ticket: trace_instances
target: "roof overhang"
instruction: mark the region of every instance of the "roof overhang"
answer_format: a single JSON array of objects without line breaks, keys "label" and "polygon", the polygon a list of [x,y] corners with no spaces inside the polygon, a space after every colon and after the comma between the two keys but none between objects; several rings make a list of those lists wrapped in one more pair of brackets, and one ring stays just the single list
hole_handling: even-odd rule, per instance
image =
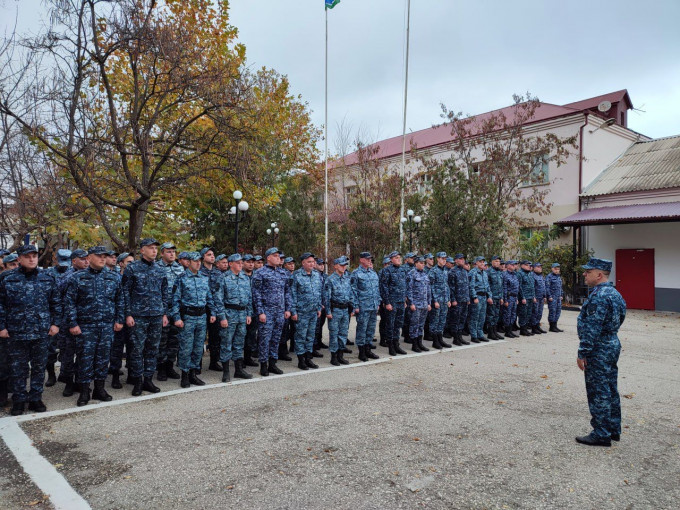
[{"label": "roof overhang", "polygon": [[619,206],[615,206],[586,209],[555,222],[555,224],[563,226],[576,226],[647,223],[673,222],[680,221],[680,202],[668,202],[666,203],[640,204]]}]

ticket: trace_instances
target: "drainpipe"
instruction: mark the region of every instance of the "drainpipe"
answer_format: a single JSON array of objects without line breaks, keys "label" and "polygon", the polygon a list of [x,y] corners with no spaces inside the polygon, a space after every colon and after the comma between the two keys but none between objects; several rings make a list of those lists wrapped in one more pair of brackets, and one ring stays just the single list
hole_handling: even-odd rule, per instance
[{"label": "drainpipe", "polygon": [[[584,111],[584,122],[579,129],[579,162],[578,167],[579,171],[578,180],[578,212],[582,211],[581,204],[581,196],[583,184],[583,160],[584,130],[588,123],[589,112]],[[577,248],[577,226],[572,226],[572,233],[573,237],[572,242],[573,267],[572,280],[572,305],[576,305],[577,293],[577,281],[578,279],[576,267],[576,260],[582,251],[580,246],[583,239],[583,235],[582,230],[579,241],[579,245]]]}]

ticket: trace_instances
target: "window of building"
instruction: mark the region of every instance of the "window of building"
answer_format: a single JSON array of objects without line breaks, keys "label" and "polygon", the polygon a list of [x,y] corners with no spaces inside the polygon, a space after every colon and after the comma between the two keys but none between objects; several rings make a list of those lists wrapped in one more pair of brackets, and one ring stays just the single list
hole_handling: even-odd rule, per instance
[{"label": "window of building", "polygon": [[549,184],[549,163],[547,155],[542,155],[536,156],[532,170],[530,174],[522,183],[523,186],[531,186],[545,184]]},{"label": "window of building", "polygon": [[427,172],[416,177],[416,182],[418,193],[422,194],[426,194],[431,193],[433,180],[433,176]]}]

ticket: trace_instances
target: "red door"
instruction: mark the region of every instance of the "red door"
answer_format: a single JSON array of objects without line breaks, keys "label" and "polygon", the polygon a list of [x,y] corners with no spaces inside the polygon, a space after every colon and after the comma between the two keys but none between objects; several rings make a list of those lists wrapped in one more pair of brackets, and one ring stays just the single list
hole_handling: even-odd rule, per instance
[{"label": "red door", "polygon": [[634,309],[655,310],[654,250],[655,249],[617,249],[616,254],[616,287],[626,301],[627,308]]}]

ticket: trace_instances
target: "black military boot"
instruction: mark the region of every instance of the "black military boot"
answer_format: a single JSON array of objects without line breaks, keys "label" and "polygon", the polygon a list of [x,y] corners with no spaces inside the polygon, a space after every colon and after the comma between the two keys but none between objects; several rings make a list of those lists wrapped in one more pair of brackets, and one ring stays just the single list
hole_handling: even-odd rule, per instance
[{"label": "black military boot", "polygon": [[25,411],[25,402],[14,402],[12,406],[11,413],[12,416],[17,416],[22,415]]},{"label": "black military boot", "polygon": [[295,351],[295,342],[294,337],[291,337],[290,340],[290,346],[289,351],[290,353],[294,353]]},{"label": "black military boot", "polygon": [[452,346],[452,345],[445,342],[443,338],[443,333],[438,333],[438,337],[439,343],[440,344],[442,348],[451,348]]},{"label": "black military boot", "polygon": [[358,346],[359,353],[358,357],[360,361],[365,362],[369,361],[366,355],[366,351],[365,346]]},{"label": "black military boot", "polygon": [[208,369],[208,370],[221,372],[223,369],[222,365],[219,362],[219,356],[215,355],[214,357],[213,352],[211,352],[210,355],[210,363]]},{"label": "black military boot", "polygon": [[196,369],[190,369],[189,372],[189,382],[191,385],[204,386],[206,383],[198,377],[196,373]]},{"label": "black military boot", "polygon": [[506,338],[517,338],[518,336],[512,331],[512,327],[510,326],[505,326],[505,328],[504,329]]},{"label": "black military boot", "polygon": [[394,342],[390,342],[387,344],[389,355],[390,356],[396,356],[397,354],[394,346]]},{"label": "black military boot", "polygon": [[443,349],[443,347],[439,341],[439,335],[437,334],[432,333],[431,335],[432,343],[432,348],[435,349]]},{"label": "black military boot", "polygon": [[492,326],[488,326],[487,331],[487,339],[490,340],[496,340],[496,337],[494,333],[494,330]]},{"label": "black military boot", "polygon": [[43,400],[38,400],[36,401],[30,401],[28,404],[28,410],[31,411],[39,413],[45,412],[47,409],[45,405],[42,401]]},{"label": "black military boot", "polygon": [[223,383],[227,382],[231,380],[230,374],[230,370],[229,365],[230,365],[229,361],[224,361],[226,362],[222,362],[223,369],[222,380]]},{"label": "black military boot", "polygon": [[117,372],[117,371],[112,374],[112,378],[111,387],[115,389],[120,389],[123,387],[120,381],[120,376]]},{"label": "black military boot", "polygon": [[315,349],[313,349],[312,353],[310,353],[311,356],[315,358],[323,358],[323,354],[322,354]]},{"label": "black military boot", "polygon": [[46,371],[48,375],[45,385],[46,387],[50,387],[55,386],[56,382],[55,363],[48,363],[46,366]]},{"label": "black military boot", "polygon": [[412,345],[411,349],[413,353],[414,352],[418,353],[422,352],[416,338],[414,338],[411,344]]},{"label": "black military boot", "polygon": [[323,343],[323,341],[319,341],[318,345],[315,346],[315,349],[329,349],[329,346]]},{"label": "black military boot", "polygon": [[539,322],[536,326],[540,334],[547,334],[547,331],[542,328],[541,327],[541,326]]},{"label": "black military boot", "polygon": [[533,336],[533,335],[526,326],[524,326],[520,328],[520,336]]},{"label": "black military boot", "polygon": [[265,377],[269,376],[268,367],[268,366],[267,362],[263,362],[261,363],[260,364],[260,375],[264,377]]},{"label": "black military boot", "polygon": [[259,364],[252,359],[252,354],[250,350],[251,349],[247,349],[244,354],[244,359],[243,357],[244,365],[247,367],[257,367],[258,365]]},{"label": "black military boot", "polygon": [[65,397],[69,397],[73,396],[75,390],[73,376],[67,376],[66,380],[66,384],[62,394]]},{"label": "black military boot", "polygon": [[457,333],[458,337],[459,342],[460,340],[461,345],[470,345],[470,341],[467,340],[463,338],[462,333],[459,332]]},{"label": "black military boot", "polygon": [[352,341],[348,339],[346,343],[346,345],[355,345],[355,342]]},{"label": "black military boot", "polygon": [[494,332],[498,340],[503,340],[506,338],[498,331],[498,327],[497,325],[494,329]]},{"label": "black military boot", "polygon": [[472,336],[470,331],[468,327],[467,326],[463,329],[462,333],[463,335],[468,336]]},{"label": "black military boot", "polygon": [[132,380],[133,388],[131,394],[133,396],[140,396],[142,393],[142,379],[140,376],[139,378],[133,377],[129,377],[127,378]]},{"label": "black military boot", "polygon": [[541,332],[538,326],[539,325],[532,325],[531,328],[531,333],[533,333],[535,335],[541,334]]},{"label": "black military boot", "polygon": [[462,340],[462,338],[460,338],[457,332],[454,332],[452,337],[452,341],[453,345],[457,346],[461,346],[463,345]]},{"label": "black military boot", "polygon": [[398,338],[397,340],[394,341],[394,349],[397,355],[404,355],[408,354],[400,347],[400,343]]},{"label": "black military boot", "polygon": [[112,396],[106,392],[105,387],[105,380],[96,380],[94,383],[94,389],[92,393],[92,400],[98,400],[104,402],[112,401]]},{"label": "black military boot", "polygon": [[151,377],[144,377],[143,380],[142,390],[145,391],[152,393],[157,393],[161,391],[153,382]]},{"label": "black military boot", "polygon": [[281,342],[279,345],[278,355],[278,359],[280,360],[287,361],[292,361],[292,359],[288,354],[289,350],[286,342]]},{"label": "black military boot", "polygon": [[68,378],[64,372],[60,368],[60,373],[58,377],[57,378],[57,382],[59,382],[66,383],[68,380]]},{"label": "black military boot", "polygon": [[336,352],[332,352],[331,355],[331,359],[330,361],[331,365],[338,366],[340,365],[340,363],[338,359],[338,353]]},{"label": "black military boot", "polygon": [[90,400],[90,383],[80,383],[80,393],[79,397],[77,401],[77,406],[79,407],[87,405]]},{"label": "black military boot", "polygon": [[455,334],[449,329],[445,329],[443,333],[443,337],[448,339],[449,338],[454,338],[455,336]]},{"label": "black military boot", "polygon": [[182,388],[186,388],[190,387],[189,377],[188,372],[182,370],[181,374],[181,378],[180,385]]},{"label": "black military boot", "polygon": [[247,379],[252,379],[253,375],[245,371],[244,366],[244,359],[239,359],[234,361],[235,367],[234,378]]},{"label": "black military boot", "polygon": [[277,360],[273,358],[269,358],[269,363],[268,368],[269,372],[278,375],[282,375],[283,371],[277,366]]},{"label": "black military boot", "polygon": [[1,380],[0,383],[0,407],[4,407],[7,403],[8,397],[8,380]]},{"label": "black military boot", "polygon": [[306,362],[306,357],[303,353],[303,355],[297,355],[298,361],[298,368],[301,370],[309,370],[309,366],[308,368]]},{"label": "black military boot", "polygon": [[337,354],[338,356],[338,362],[342,365],[348,365],[349,363],[349,361],[344,358],[344,354],[342,350],[339,350]]},{"label": "black military boot", "polygon": [[555,322],[555,327],[557,330],[557,332],[562,332],[565,331],[561,329],[557,326],[557,322]]},{"label": "black military boot", "polygon": [[346,347],[345,347],[341,349],[341,352],[348,354],[351,354],[353,351],[350,349]]},{"label": "black military boot", "polygon": [[305,362],[308,368],[314,369],[318,369],[319,367],[313,361],[313,353],[306,353],[305,356]]},{"label": "black military boot", "polygon": [[176,371],[174,370],[173,366],[174,364],[172,360],[168,360],[167,362],[166,360],[166,374],[168,379],[180,379],[180,374]]},{"label": "black military boot", "polygon": [[405,332],[404,335],[404,343],[408,344],[412,344],[412,340],[409,336],[407,332]]},{"label": "black military boot", "polygon": [[470,342],[473,343],[480,343],[480,341],[477,337],[471,336],[470,338]]},{"label": "black military boot", "polygon": [[372,351],[369,344],[365,346],[366,348],[365,353],[367,358],[370,359],[379,359],[379,356],[373,352]]},{"label": "black military boot", "polygon": [[164,362],[159,362],[161,363],[157,363],[157,380],[160,381],[167,381],[167,375],[166,366]]},{"label": "black military boot", "polygon": [[423,353],[424,352],[430,351],[430,349],[424,346],[423,343],[423,335],[420,335],[415,339],[418,343],[419,347]]},{"label": "black military boot", "polygon": [[380,335],[379,345],[382,347],[387,347],[389,346],[387,341],[386,340],[384,335]]},{"label": "black military boot", "polygon": [[512,331],[521,331],[521,330],[520,326],[519,326],[517,321],[516,320],[512,327]]}]

